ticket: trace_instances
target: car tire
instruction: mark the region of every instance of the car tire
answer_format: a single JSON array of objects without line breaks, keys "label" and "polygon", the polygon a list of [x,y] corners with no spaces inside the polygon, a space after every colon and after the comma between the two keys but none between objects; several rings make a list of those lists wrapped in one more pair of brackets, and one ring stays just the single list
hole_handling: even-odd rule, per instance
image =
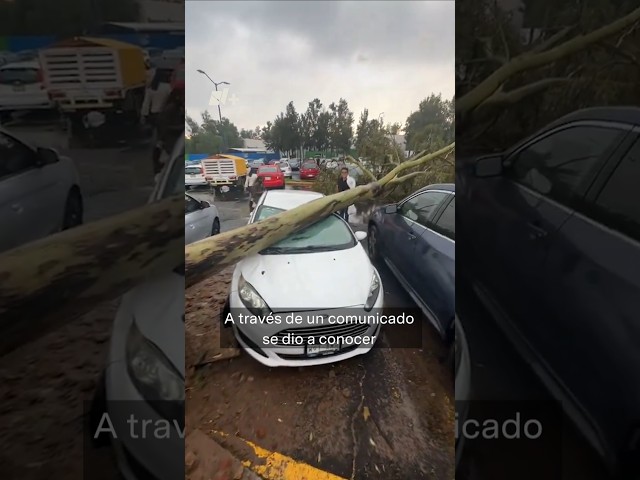
[{"label": "car tire", "polygon": [[220,233],[220,222],[218,218],[216,217],[213,222],[211,234],[211,236],[214,236]]},{"label": "car tire", "polygon": [[62,230],[67,230],[79,226],[83,224],[83,202],[81,194],[77,187],[73,187],[69,192],[65,204],[65,208],[63,218]]},{"label": "car tire", "polygon": [[368,228],[367,241],[367,251],[372,262],[378,262],[381,258],[379,246],[379,232],[378,228],[375,224],[371,223]]},{"label": "car tire", "polygon": [[92,398],[87,417],[88,431],[92,445],[96,448],[107,446],[110,444],[110,437],[104,432],[95,437],[94,433],[98,430],[103,416],[107,411],[107,407],[105,381],[105,373],[103,371],[99,378],[94,394]]}]

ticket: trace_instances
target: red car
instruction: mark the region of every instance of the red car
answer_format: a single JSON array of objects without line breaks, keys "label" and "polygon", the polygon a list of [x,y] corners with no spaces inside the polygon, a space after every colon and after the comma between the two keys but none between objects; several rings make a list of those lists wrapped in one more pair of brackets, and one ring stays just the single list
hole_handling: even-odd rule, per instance
[{"label": "red car", "polygon": [[300,173],[300,179],[315,179],[319,175],[320,171],[318,166],[315,162],[311,161],[305,161],[301,166],[299,171]]},{"label": "red car", "polygon": [[257,176],[261,178],[264,188],[285,188],[285,178],[283,173],[278,166],[270,165],[263,165],[258,168]]}]

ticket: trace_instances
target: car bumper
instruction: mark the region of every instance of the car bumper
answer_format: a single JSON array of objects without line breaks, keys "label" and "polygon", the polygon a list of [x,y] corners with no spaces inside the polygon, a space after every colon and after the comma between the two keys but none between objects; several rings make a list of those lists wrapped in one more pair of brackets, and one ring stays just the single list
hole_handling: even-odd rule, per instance
[{"label": "car bumper", "polygon": [[171,480],[184,477],[183,455],[184,451],[184,439],[180,437],[179,432],[172,427],[170,438],[155,438],[149,434],[145,440],[131,438],[129,431],[130,425],[125,422],[132,416],[137,419],[138,431],[143,420],[148,422],[152,425],[157,425],[158,421],[164,420],[139,393],[131,381],[124,360],[109,364],[105,372],[105,388],[107,404],[107,411],[112,422],[117,438],[112,439],[112,444],[118,469],[127,480]]},{"label": "car bumper", "polygon": [[264,187],[267,188],[277,188],[282,187],[285,185],[284,181],[276,181],[272,182],[263,182]]},{"label": "car bumper", "polygon": [[[368,325],[366,329],[360,333],[352,336],[353,338],[376,337],[374,342],[359,346],[346,346],[336,353],[311,357],[305,355],[305,346],[275,347],[265,347],[261,340],[261,336],[270,336],[276,332],[267,332],[261,329],[243,327],[235,324],[231,326],[235,337],[246,353],[261,364],[270,367],[292,367],[322,365],[337,362],[368,353],[373,348],[381,333],[381,324]],[[230,296],[230,306],[233,311],[249,316],[250,312],[243,307],[241,301],[236,292],[232,292]],[[384,295],[382,288],[373,310],[382,310],[384,303]],[[294,330],[291,326],[280,325],[275,329],[280,330]],[[319,315],[331,312],[331,310],[313,312]],[[282,317],[286,316],[287,312],[278,312]],[[367,313],[362,309],[358,309],[358,312]],[[331,336],[331,331],[326,334]],[[345,309],[340,309],[343,313]]]},{"label": "car bumper", "polygon": [[185,179],[185,185],[191,186],[195,186],[195,185],[199,186],[203,185],[207,185],[210,183],[203,179]]},{"label": "car bumper", "polygon": [[300,176],[301,179],[315,179],[317,176],[317,174],[305,174],[301,173]]}]

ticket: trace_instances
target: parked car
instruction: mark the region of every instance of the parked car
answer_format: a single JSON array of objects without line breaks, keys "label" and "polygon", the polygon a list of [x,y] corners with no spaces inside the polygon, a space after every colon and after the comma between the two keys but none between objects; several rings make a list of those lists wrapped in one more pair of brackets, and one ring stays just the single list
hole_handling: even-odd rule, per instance
[{"label": "parked car", "polygon": [[460,266],[473,283],[478,296],[527,362],[536,366],[534,370],[603,459],[617,478],[638,478],[640,471],[640,385],[640,328],[637,320],[640,307],[640,108],[608,107],[580,110],[559,119],[502,153],[469,160],[457,166],[457,179],[462,204],[457,220],[457,226],[463,237]]},{"label": "parked car", "polygon": [[[463,326],[456,314],[454,323],[455,337],[453,353],[454,362],[455,382],[454,386],[455,390],[456,413],[457,425],[464,425],[467,419],[469,411],[469,402],[471,399],[472,383],[471,376],[471,363],[469,350],[467,341]],[[455,465],[458,466],[464,450],[464,435],[461,436],[459,431],[456,431],[455,444]]]},{"label": "parked car", "polygon": [[291,178],[292,176],[292,169],[290,165],[287,161],[282,161],[279,163],[279,167],[283,174],[286,178]]},{"label": "parked car", "polygon": [[83,200],[78,172],[72,160],[49,148],[37,148],[22,140],[5,129],[0,129],[0,251],[5,251],[53,234],[83,224]]},{"label": "parked car", "polygon": [[53,105],[47,93],[38,61],[27,61],[29,62],[10,63],[0,67],[0,115],[5,119],[10,118],[13,112],[48,109],[52,109]]},{"label": "parked car", "polygon": [[277,165],[263,165],[258,168],[258,177],[261,178],[264,188],[269,189],[278,188],[285,189],[285,177],[283,173]]},{"label": "parked car", "polygon": [[204,168],[200,165],[185,165],[185,185],[187,189],[197,186],[207,186],[208,182],[205,177],[204,172]]},{"label": "parked car", "polygon": [[265,164],[265,159],[255,159],[257,160],[253,160],[249,161],[249,168],[258,168],[261,166]]},{"label": "parked car", "polygon": [[444,340],[451,346],[455,336],[454,328],[455,308],[455,184],[436,184],[422,188],[396,204],[387,205],[374,210],[368,225],[368,249],[372,261],[384,261]]},{"label": "parked car", "polygon": [[319,175],[320,171],[318,165],[313,161],[305,160],[302,164],[300,168],[300,179],[315,179]]},{"label": "parked car", "polygon": [[288,162],[290,166],[293,171],[298,171],[300,168],[300,160],[296,158],[293,158],[288,161]]},{"label": "parked car", "polygon": [[[354,315],[382,309],[384,301],[384,290],[378,273],[360,242],[366,238],[366,232],[353,232],[349,224],[335,213],[254,255],[240,260],[233,273],[227,311],[240,312],[247,316],[272,312],[283,316],[288,313],[304,311],[306,315],[320,315],[330,310],[344,308]],[[252,358],[267,366],[302,366],[332,363],[366,353],[372,348],[373,344],[358,346],[337,346],[313,352],[307,345],[310,336],[349,334],[354,337],[378,337],[381,324],[366,323],[354,326],[336,323],[315,324],[311,327],[304,322],[300,324],[230,325],[239,343]],[[324,196],[318,192],[286,190],[282,191],[267,191],[262,194],[250,218],[251,224],[285,211]],[[304,344],[300,346],[264,346],[263,336],[280,336],[288,334],[303,336]],[[315,282],[324,287],[313,289],[308,284],[309,272],[313,272]]]},{"label": "parked car", "polygon": [[215,206],[206,201],[200,201],[185,193],[185,243],[189,244],[220,233],[220,223],[219,212]]},{"label": "parked car", "polygon": [[[123,296],[114,319],[105,371],[97,385],[89,415],[90,432],[97,432],[104,414],[108,415],[115,437],[103,433],[92,439],[97,446],[110,445],[113,450],[116,463],[122,478],[129,480],[144,478],[170,480],[184,476],[184,438],[179,435],[184,428],[185,363],[184,332],[184,268],[178,267],[172,272],[158,277],[133,289]],[[158,182],[150,198],[150,203],[181,193],[185,190],[182,178],[184,155],[184,136],[178,141],[166,166],[160,174]],[[132,434],[131,417],[156,425],[160,422],[168,425],[162,436],[148,436],[141,440],[140,433]]]}]

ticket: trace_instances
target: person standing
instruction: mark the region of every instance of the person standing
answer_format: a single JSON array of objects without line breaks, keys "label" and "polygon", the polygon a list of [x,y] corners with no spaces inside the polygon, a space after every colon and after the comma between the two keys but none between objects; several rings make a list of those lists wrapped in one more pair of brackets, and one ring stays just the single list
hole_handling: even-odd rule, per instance
[{"label": "person standing", "polygon": [[161,156],[162,152],[162,146],[160,138],[161,122],[160,118],[165,110],[165,107],[172,91],[169,81],[169,74],[164,70],[157,69],[155,73],[153,80],[146,89],[141,111],[141,124],[150,126],[153,130],[152,136],[155,141],[152,157],[154,173],[157,174],[162,168]]},{"label": "person standing", "polygon": [[256,200],[255,198],[256,194],[258,177],[257,172],[257,168],[251,168],[246,177],[245,182],[245,191],[249,191],[249,214],[253,211]]},{"label": "person standing", "polygon": [[[342,167],[340,175],[337,181],[337,188],[338,192],[342,192],[350,189],[355,188],[356,184],[355,179],[349,175],[348,167]],[[348,222],[349,220],[348,207],[339,212],[340,216]]]}]

